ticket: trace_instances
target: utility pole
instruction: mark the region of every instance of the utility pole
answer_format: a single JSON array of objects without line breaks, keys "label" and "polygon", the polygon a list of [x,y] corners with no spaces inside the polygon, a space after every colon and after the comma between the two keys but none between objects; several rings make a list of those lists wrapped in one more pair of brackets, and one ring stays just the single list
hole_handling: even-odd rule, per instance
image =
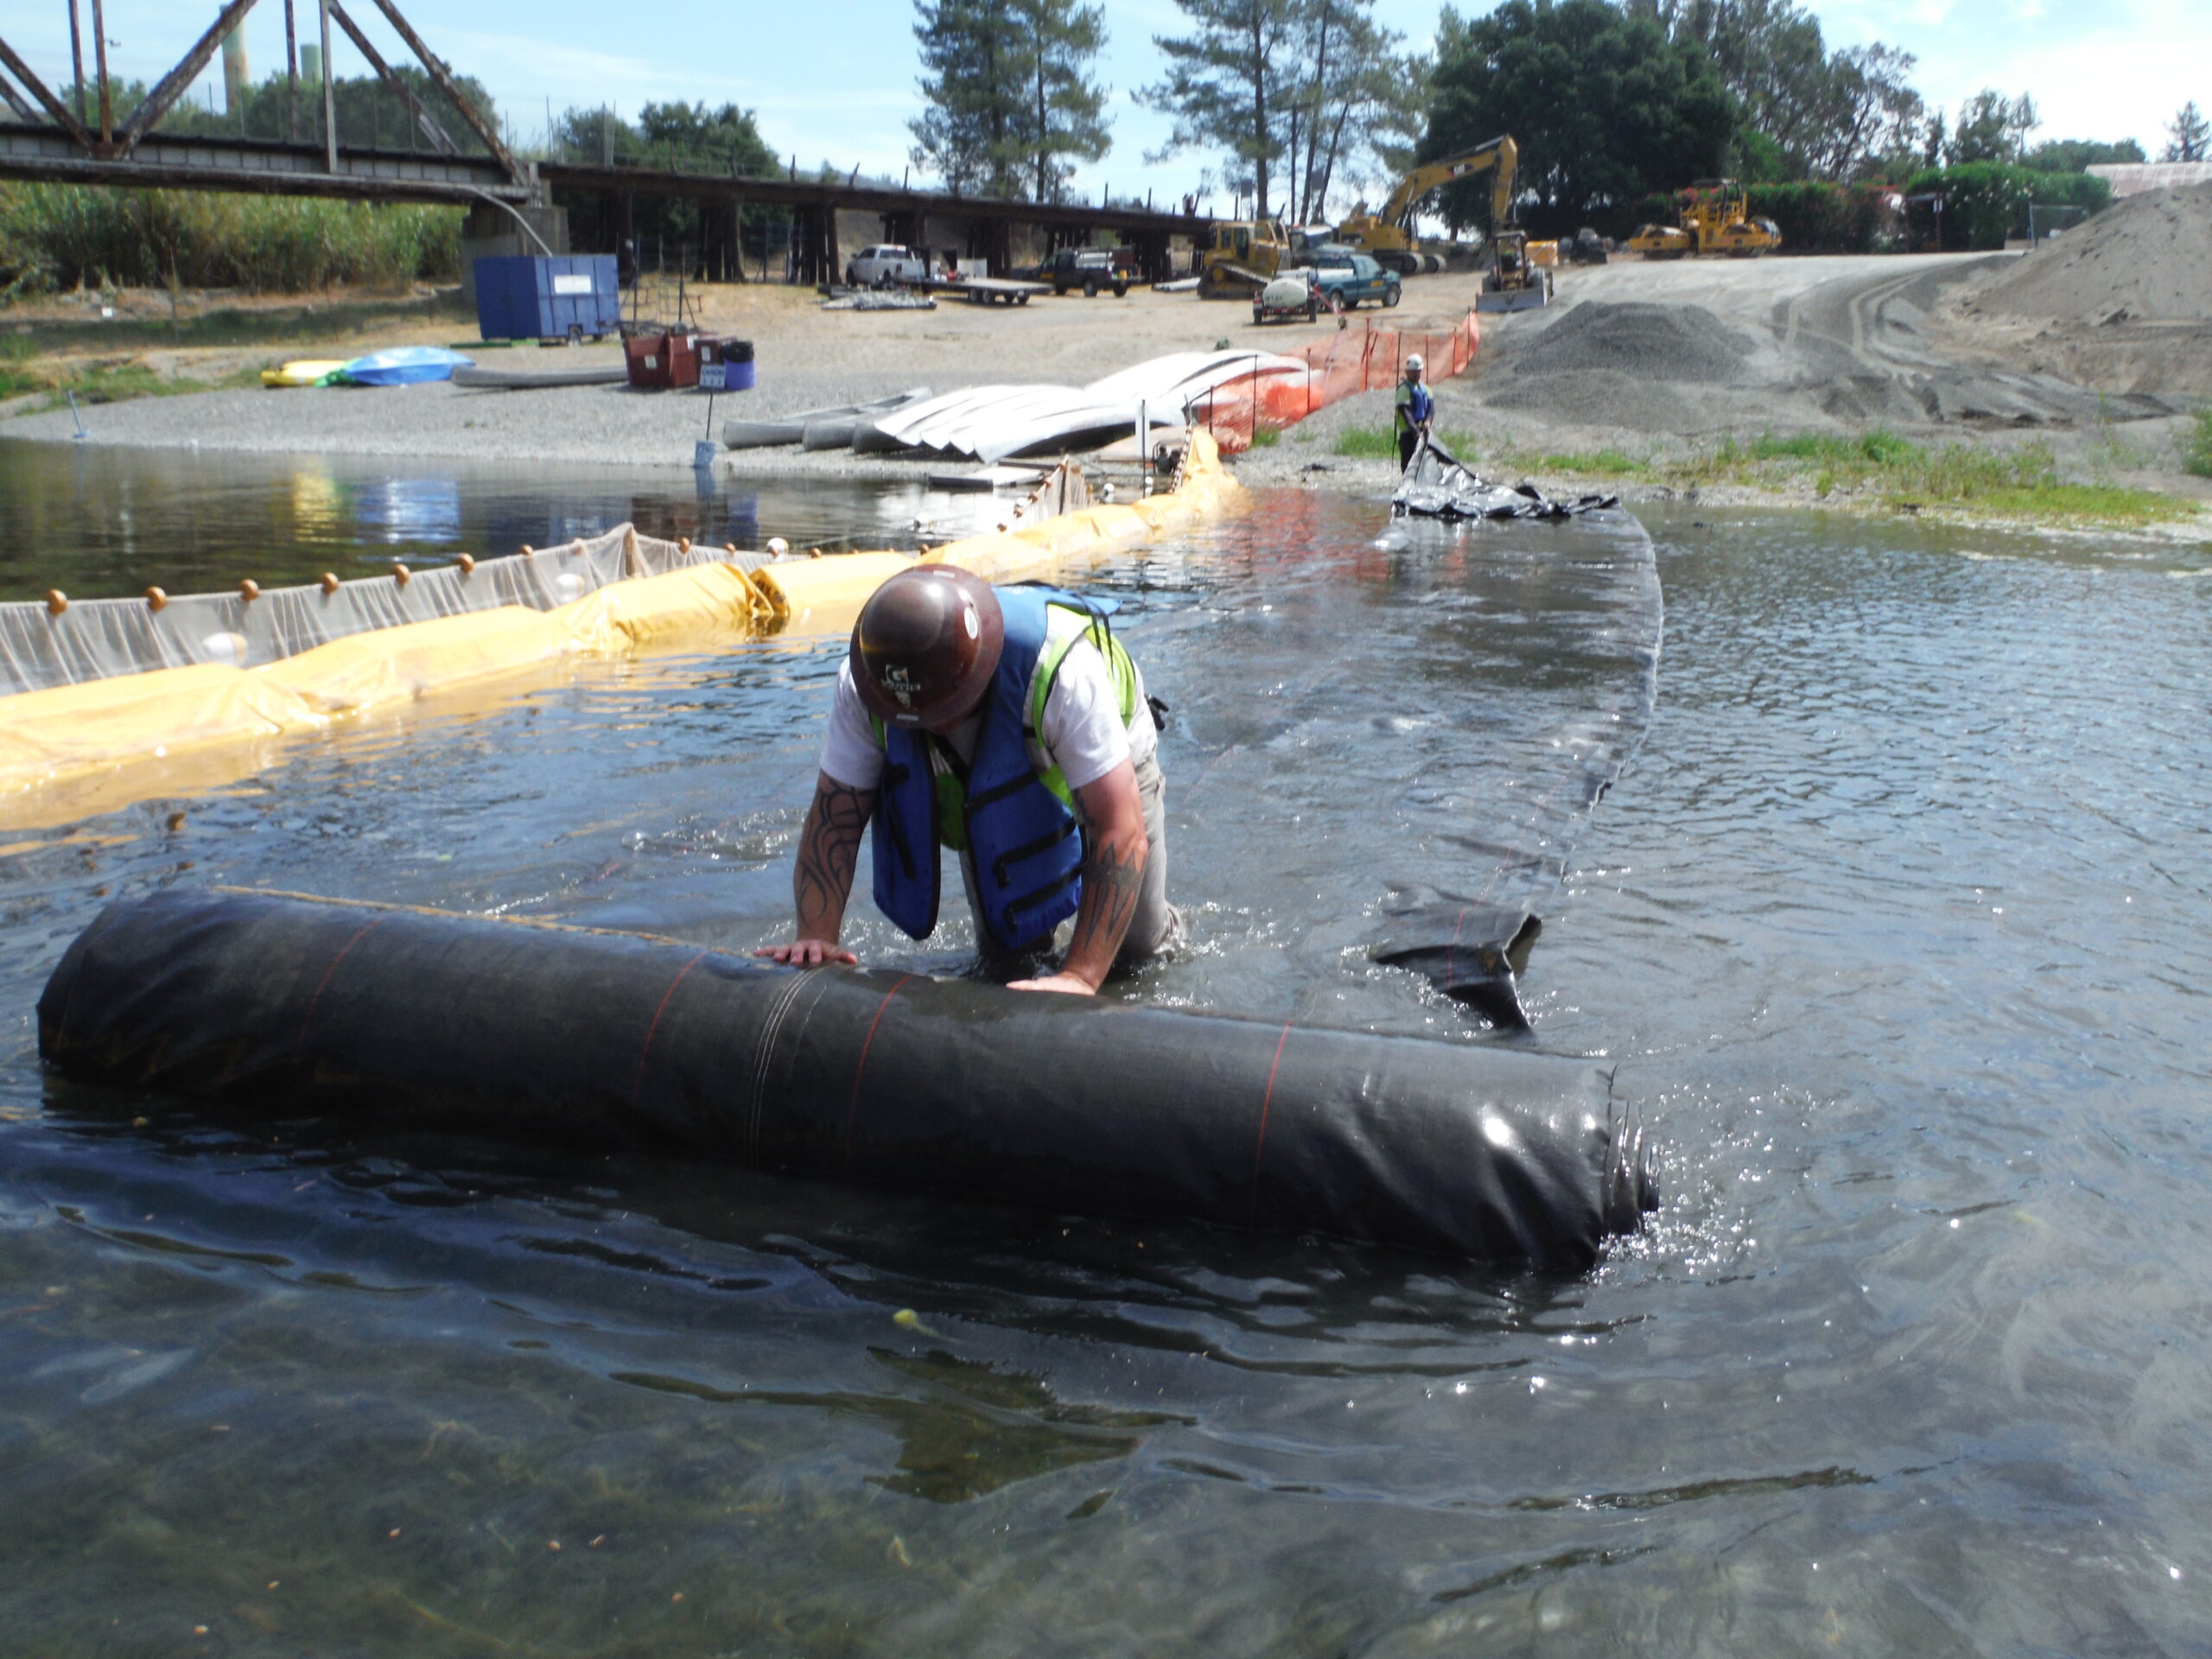
[{"label": "utility pole", "polygon": [[284,13],[286,40],[288,132],[290,141],[296,143],[298,140],[297,76],[298,60],[294,0],[284,0]]},{"label": "utility pole", "polygon": [[334,176],[338,172],[337,143],[334,116],[334,70],[331,40],[330,0],[319,0],[321,63],[321,84],[326,165],[327,173]]}]

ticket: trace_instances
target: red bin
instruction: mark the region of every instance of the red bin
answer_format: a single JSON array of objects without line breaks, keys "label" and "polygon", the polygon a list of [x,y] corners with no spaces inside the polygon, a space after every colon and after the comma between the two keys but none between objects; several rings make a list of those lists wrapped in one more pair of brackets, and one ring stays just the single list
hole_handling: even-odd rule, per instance
[{"label": "red bin", "polygon": [[698,380],[699,358],[696,335],[683,334],[632,336],[625,342],[630,385],[642,389],[668,389],[696,386]]}]

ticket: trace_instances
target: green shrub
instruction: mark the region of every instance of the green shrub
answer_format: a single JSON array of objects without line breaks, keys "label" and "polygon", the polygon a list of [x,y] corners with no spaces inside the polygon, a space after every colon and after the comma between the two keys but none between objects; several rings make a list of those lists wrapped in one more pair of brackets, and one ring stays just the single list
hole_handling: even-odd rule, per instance
[{"label": "green shrub", "polygon": [[1844,186],[1825,182],[1751,184],[1746,190],[1751,214],[1773,219],[1782,234],[1783,250],[1802,252],[1870,253],[1893,244],[1900,229],[1897,213],[1890,206],[1891,191],[1879,185]]},{"label": "green shrub", "polygon": [[[1916,173],[1905,188],[1908,194],[1941,194],[1945,200],[1941,221],[1942,249],[1961,251],[2002,249],[2007,238],[2026,235],[2028,205],[2074,206],[2095,213],[2111,200],[2109,183],[2092,175],[2049,173],[1995,162],[1977,162]],[[1913,226],[1924,232],[1933,230],[1931,209],[1916,206],[1912,211]]]},{"label": "green shrub", "polygon": [[79,286],[191,286],[270,292],[301,291],[341,284],[397,287],[416,280],[447,281],[458,279],[461,208],[342,202],[310,199],[41,184],[0,185],[0,293]]},{"label": "green shrub", "polygon": [[2183,465],[2185,471],[2195,476],[2212,478],[2212,405],[2200,406],[2194,413],[2192,427],[2185,429],[2179,442]]}]

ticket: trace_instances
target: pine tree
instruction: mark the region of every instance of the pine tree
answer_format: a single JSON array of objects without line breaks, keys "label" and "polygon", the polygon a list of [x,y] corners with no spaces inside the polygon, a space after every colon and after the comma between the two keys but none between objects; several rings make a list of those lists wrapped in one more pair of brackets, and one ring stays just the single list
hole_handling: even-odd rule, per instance
[{"label": "pine tree", "polygon": [[915,31],[925,73],[921,86],[927,109],[910,124],[918,142],[912,154],[916,164],[938,174],[954,188],[1010,198],[1030,191],[1039,200],[1053,200],[1063,192],[1070,169],[1061,157],[1096,160],[1111,143],[1103,116],[1106,92],[1089,73],[1105,38],[1103,4],[1068,4],[1065,0],[918,0]]},{"label": "pine tree", "polygon": [[2212,158],[2212,124],[2209,124],[2193,99],[2186,103],[2166,129],[2171,139],[2161,159],[2167,162],[2201,162]]},{"label": "pine tree", "polygon": [[1371,15],[1375,0],[1303,0],[1295,59],[1306,67],[1293,109],[1291,198],[1301,223],[1323,218],[1340,163],[1348,173],[1365,173],[1365,162],[1379,162],[1384,172],[1395,175],[1408,165],[1426,121],[1426,65],[1396,54],[1403,37],[1376,23]]},{"label": "pine tree", "polygon": [[1106,41],[1103,4],[1067,4],[1065,0],[1012,0],[1007,10],[1018,34],[1017,54],[1023,66],[1025,109],[1020,124],[1033,199],[1043,203],[1061,196],[1070,169],[1058,159],[1065,156],[1094,162],[1106,155],[1111,142],[1103,114],[1107,91],[1087,73]]},{"label": "pine tree", "polygon": [[1256,217],[1267,217],[1273,194],[1272,163],[1286,151],[1288,120],[1302,73],[1295,50],[1301,37],[1305,0],[1176,0],[1194,29],[1185,37],[1154,36],[1154,44],[1167,59],[1167,78],[1137,95],[1145,105],[1175,117],[1170,141],[1151,161],[1191,148],[1226,149],[1237,163],[1236,181],[1250,179]]},{"label": "pine tree", "polygon": [[954,190],[975,190],[1001,198],[1019,194],[1018,168],[1025,163],[1027,147],[1022,140],[1025,100],[1020,73],[1019,27],[1007,8],[991,0],[917,0],[915,31],[925,73],[920,86],[927,108],[909,124],[918,142],[911,153],[916,165],[939,175]]}]

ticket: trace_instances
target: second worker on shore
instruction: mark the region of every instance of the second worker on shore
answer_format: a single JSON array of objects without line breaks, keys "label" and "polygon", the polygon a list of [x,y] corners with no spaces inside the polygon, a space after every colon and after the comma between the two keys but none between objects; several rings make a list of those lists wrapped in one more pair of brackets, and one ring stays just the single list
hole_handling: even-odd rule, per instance
[{"label": "second worker on shore", "polygon": [[795,940],[758,953],[798,966],[857,961],[839,942],[863,831],[873,823],[873,891],[878,907],[913,938],[927,938],[938,920],[942,845],[958,852],[983,958],[995,970],[1012,974],[1052,949],[1059,925],[1073,918],[1058,970],[1014,981],[1013,988],[1093,994],[1113,966],[1152,957],[1175,941],[1181,922],[1166,899],[1164,792],[1154,714],[1138,670],[1098,607],[1059,589],[1028,585],[997,588],[953,567],[931,564],[896,575],[864,606],[838,678],[815,791],[794,872]]}]

